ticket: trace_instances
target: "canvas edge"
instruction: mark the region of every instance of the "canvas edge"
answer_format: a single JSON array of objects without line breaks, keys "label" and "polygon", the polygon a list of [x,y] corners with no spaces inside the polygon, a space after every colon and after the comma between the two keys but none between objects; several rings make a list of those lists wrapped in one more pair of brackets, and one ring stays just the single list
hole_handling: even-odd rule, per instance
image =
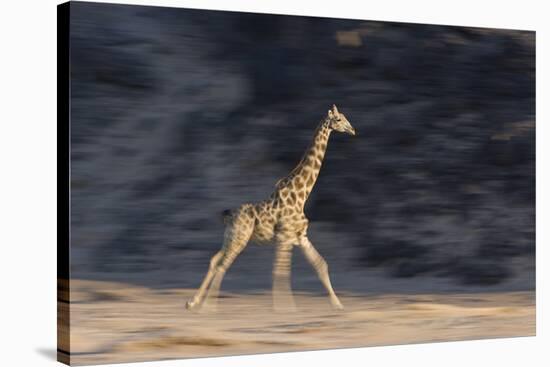
[{"label": "canvas edge", "polygon": [[70,134],[70,55],[69,51],[70,31],[70,1],[57,5],[57,361],[69,365],[71,361],[70,356],[70,235],[70,144],[69,138]]}]

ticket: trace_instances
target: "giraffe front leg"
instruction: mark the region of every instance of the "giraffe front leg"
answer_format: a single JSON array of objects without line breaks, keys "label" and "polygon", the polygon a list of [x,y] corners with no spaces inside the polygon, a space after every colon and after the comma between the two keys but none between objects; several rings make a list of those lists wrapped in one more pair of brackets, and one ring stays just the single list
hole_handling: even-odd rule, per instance
[{"label": "giraffe front leg", "polygon": [[276,249],[273,271],[273,288],[272,292],[274,309],[279,312],[286,311],[295,311],[296,307],[291,288],[291,282],[290,275],[291,269],[292,243],[278,243]]},{"label": "giraffe front leg", "polygon": [[200,305],[204,296],[206,290],[210,284],[215,274],[216,268],[220,259],[223,254],[223,251],[218,251],[211,259],[208,272],[203,280],[199,289],[195,295],[191,300],[186,303],[186,308],[191,310],[195,308]]},{"label": "giraffe front leg", "polygon": [[305,256],[308,261],[316,271],[319,278],[323,284],[329,295],[331,303],[334,309],[340,310],[344,308],[340,301],[336,295],[332,287],[328,270],[328,265],[322,256],[318,252],[306,236],[301,238],[300,245]]}]

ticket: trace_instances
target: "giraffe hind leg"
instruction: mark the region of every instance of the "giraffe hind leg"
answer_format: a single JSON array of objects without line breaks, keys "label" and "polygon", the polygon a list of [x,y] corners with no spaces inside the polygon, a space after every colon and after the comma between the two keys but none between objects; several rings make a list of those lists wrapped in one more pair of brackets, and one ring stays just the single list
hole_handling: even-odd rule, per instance
[{"label": "giraffe hind leg", "polygon": [[236,258],[246,246],[252,232],[244,231],[231,238],[227,246],[225,246],[221,257],[215,268],[215,272],[205,297],[204,301],[204,305],[208,310],[215,311],[217,308],[217,303],[222,282],[225,274]]},{"label": "giraffe hind leg", "polygon": [[213,278],[215,274],[215,270],[224,252],[220,250],[212,257],[210,263],[208,271],[201,284],[200,288],[192,299],[186,303],[186,308],[191,309],[195,308],[200,305],[204,297],[205,292],[210,285]]},{"label": "giraffe hind leg", "polygon": [[224,236],[224,243],[221,249],[211,260],[209,269],[196,295],[191,301],[187,303],[187,308],[191,309],[200,305],[209,306],[208,309],[215,309],[221,283],[226,272],[237,256],[246,246],[252,234],[254,227],[254,223],[253,216],[249,214],[250,207],[242,206],[240,210],[227,221]]}]

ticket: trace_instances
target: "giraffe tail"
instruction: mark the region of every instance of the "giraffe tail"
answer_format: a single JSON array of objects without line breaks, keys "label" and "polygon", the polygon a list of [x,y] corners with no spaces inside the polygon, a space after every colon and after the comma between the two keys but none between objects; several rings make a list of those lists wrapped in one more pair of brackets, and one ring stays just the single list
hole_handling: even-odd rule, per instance
[{"label": "giraffe tail", "polygon": [[233,215],[232,211],[230,209],[226,209],[221,212],[223,223],[226,224],[230,221]]}]

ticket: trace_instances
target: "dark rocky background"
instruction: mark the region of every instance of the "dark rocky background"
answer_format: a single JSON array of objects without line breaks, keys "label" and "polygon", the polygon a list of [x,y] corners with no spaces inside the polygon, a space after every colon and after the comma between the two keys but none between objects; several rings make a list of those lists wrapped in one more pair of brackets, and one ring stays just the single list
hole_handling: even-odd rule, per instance
[{"label": "dark rocky background", "polygon": [[[221,246],[223,230],[219,212],[246,202],[261,200],[270,195],[276,181],[293,169],[310,140],[316,125],[334,102],[357,129],[357,137],[333,134],[319,180],[305,211],[311,220],[310,237],[329,263],[336,290],[375,291],[473,289],[535,289],[535,32],[305,17],[299,17],[72,2],[71,9],[71,142],[72,278],[114,279],[160,286],[196,287],[206,270],[209,257]],[[269,289],[272,248],[248,247],[229,272],[223,287]],[[322,289],[297,250],[294,283],[296,288]]]}]

